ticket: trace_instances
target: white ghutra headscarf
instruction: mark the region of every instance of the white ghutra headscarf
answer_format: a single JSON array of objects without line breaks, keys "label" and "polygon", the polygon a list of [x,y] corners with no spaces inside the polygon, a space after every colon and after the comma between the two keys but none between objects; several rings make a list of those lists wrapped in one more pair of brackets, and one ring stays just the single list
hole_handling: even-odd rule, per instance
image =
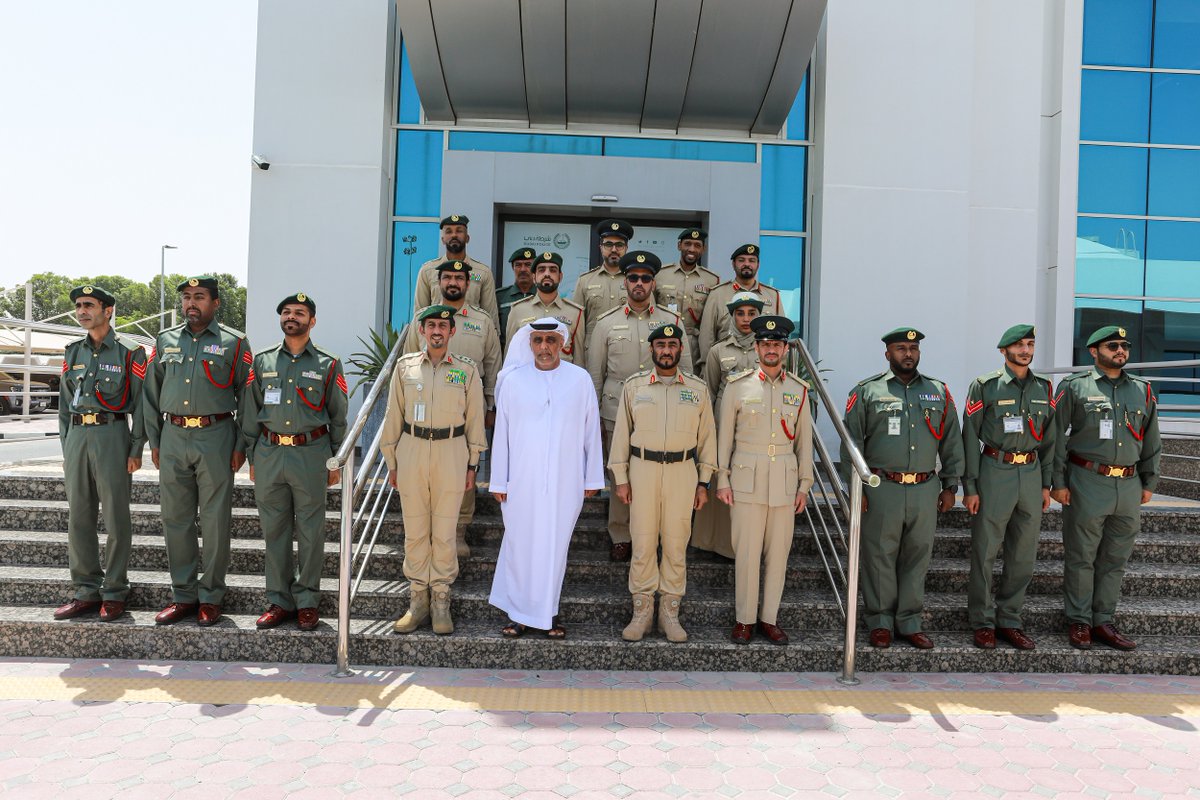
[{"label": "white ghutra headscarf", "polygon": [[542,332],[552,331],[559,334],[565,344],[567,340],[569,331],[568,327],[559,320],[552,317],[545,317],[524,325],[515,332],[512,339],[509,343],[503,366],[497,377],[496,390],[497,395],[507,374],[526,365],[533,363],[534,358],[530,343],[530,338],[535,326]]}]

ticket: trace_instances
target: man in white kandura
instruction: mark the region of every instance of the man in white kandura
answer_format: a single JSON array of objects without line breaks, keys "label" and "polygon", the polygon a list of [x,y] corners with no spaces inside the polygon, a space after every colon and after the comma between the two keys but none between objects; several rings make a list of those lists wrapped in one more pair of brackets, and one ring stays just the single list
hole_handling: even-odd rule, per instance
[{"label": "man in white kandura", "polygon": [[518,637],[529,627],[545,630],[550,638],[562,639],[567,633],[557,617],[570,540],[585,498],[595,496],[604,485],[599,412],[595,390],[587,370],[560,360],[568,328],[555,318],[543,318],[521,327],[514,335],[496,385],[496,419],[489,489],[500,503],[505,528],[489,602],[507,613],[511,622],[501,631],[507,637]]}]

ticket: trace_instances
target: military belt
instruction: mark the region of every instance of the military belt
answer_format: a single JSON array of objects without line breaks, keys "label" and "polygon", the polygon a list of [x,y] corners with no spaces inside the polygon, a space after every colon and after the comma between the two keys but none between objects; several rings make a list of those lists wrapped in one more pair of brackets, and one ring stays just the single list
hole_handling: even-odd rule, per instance
[{"label": "military belt", "polygon": [[71,421],[73,425],[81,425],[85,426],[102,425],[118,420],[125,420],[126,413],[93,412],[87,412],[80,414],[71,414]]},{"label": "military belt", "polygon": [[873,468],[872,467],[871,472],[892,482],[899,484],[912,485],[921,484],[927,481],[934,476],[934,472],[896,472]]},{"label": "military belt", "polygon": [[999,461],[1008,464],[1022,465],[1035,463],[1037,459],[1037,451],[1019,452],[1009,452],[1003,451],[985,444],[982,450],[983,455],[994,458]]},{"label": "military belt", "polygon": [[631,455],[643,460],[664,464],[677,463],[689,460],[695,460],[697,453],[696,448],[692,448],[686,451],[680,451],[666,452],[649,450],[641,448],[631,448]]},{"label": "military belt", "polygon": [[273,444],[284,446],[303,446],[325,436],[329,431],[329,425],[323,425],[306,433],[292,434],[279,434],[268,430],[265,426],[262,428],[263,436]]},{"label": "military belt", "polygon": [[792,452],[792,444],[764,444],[740,442],[735,442],[733,451],[745,454],[758,454],[767,455],[772,457],[779,456]]},{"label": "military belt", "polygon": [[1137,474],[1136,467],[1132,466],[1107,465],[1087,460],[1073,453],[1069,453],[1068,458],[1070,462],[1084,468],[1095,472],[1105,477],[1122,478],[1130,478]]},{"label": "military belt", "polygon": [[185,428],[205,428],[213,425],[218,422],[233,416],[232,412],[225,412],[220,414],[195,416],[183,415],[166,414],[166,417],[170,423],[178,427]]},{"label": "military belt", "polygon": [[455,438],[465,435],[465,424],[450,428],[431,428],[412,425],[405,421],[402,426],[403,432],[419,439],[430,440],[439,440]]}]

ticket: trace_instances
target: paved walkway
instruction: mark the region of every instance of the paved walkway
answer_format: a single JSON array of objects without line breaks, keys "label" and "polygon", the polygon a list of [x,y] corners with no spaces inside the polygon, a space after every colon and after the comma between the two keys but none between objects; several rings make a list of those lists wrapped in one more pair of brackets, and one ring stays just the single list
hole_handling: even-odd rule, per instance
[{"label": "paved walkway", "polygon": [[350,678],[332,678],[328,666],[182,662],[0,659],[0,796],[34,798],[197,798],[464,797],[477,798],[706,797],[773,798],[820,796],[851,798],[899,797],[1200,797],[1200,678],[1157,676],[1064,676],[997,674],[863,675],[863,685],[847,689],[826,674],[505,672],[436,669],[363,671]]}]

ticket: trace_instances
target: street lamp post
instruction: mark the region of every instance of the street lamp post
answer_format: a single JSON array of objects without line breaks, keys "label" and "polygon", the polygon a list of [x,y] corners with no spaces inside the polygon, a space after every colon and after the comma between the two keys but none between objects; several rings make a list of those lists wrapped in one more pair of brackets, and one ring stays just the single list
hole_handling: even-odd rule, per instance
[{"label": "street lamp post", "polygon": [[160,331],[165,330],[165,251],[169,249],[179,249],[175,246],[163,244],[160,250]]}]

